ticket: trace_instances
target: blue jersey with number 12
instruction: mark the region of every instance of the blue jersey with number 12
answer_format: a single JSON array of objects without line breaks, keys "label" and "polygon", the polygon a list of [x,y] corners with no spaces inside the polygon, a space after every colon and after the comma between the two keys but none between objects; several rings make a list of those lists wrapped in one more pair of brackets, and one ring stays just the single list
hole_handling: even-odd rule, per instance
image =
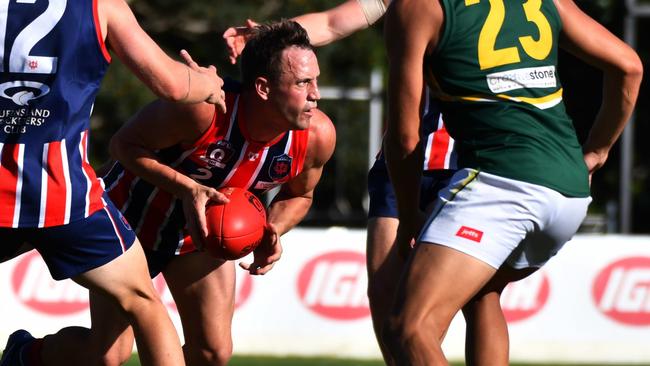
[{"label": "blue jersey with number 12", "polygon": [[101,196],[103,189],[88,161],[87,152],[89,121],[95,97],[110,60],[102,39],[97,14],[97,1],[76,0],[22,1],[0,0],[0,227],[48,227],[66,224],[86,217],[104,206]]}]

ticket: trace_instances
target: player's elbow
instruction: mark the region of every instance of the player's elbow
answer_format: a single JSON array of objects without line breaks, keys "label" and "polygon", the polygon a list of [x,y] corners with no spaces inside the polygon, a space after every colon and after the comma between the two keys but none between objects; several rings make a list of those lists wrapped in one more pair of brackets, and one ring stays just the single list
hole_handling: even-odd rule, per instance
[{"label": "player's elbow", "polygon": [[632,57],[626,62],[624,70],[625,74],[632,78],[637,79],[641,81],[643,74],[643,65],[638,55],[635,51]]},{"label": "player's elbow", "polygon": [[638,81],[640,84],[643,74],[643,65],[641,60],[637,53],[633,49],[629,48],[627,52],[623,53],[617,60],[616,68],[615,72],[629,79]]},{"label": "player's elbow", "polygon": [[385,143],[389,146],[394,150],[400,151],[402,150],[411,151],[415,149],[420,141],[420,138],[418,134],[395,132],[397,133],[387,133]]}]

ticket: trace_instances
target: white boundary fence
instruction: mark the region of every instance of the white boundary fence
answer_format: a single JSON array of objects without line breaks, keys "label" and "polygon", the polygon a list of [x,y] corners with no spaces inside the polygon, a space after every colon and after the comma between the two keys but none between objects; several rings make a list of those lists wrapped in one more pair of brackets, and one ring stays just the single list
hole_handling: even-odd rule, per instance
[{"label": "white boundary fence", "polygon": [[[575,238],[539,272],[529,278],[508,287],[504,293],[502,304],[509,322],[512,360],[531,362],[588,362],[602,364],[609,362],[634,362],[650,365],[650,237],[580,235]],[[343,228],[316,229],[297,228],[282,238],[285,249],[283,258],[268,275],[254,278],[238,269],[237,304],[233,333],[236,354],[336,355],[343,357],[379,358],[367,306],[364,253],[365,230]],[[0,340],[2,345],[13,330],[24,327],[40,337],[68,325],[89,325],[86,291],[70,281],[52,282],[42,261],[34,251],[0,266],[1,319]],[[462,317],[456,317],[443,345],[453,359],[460,360],[463,356],[464,328]],[[161,279],[155,280],[176,325],[180,330],[180,322],[170,295]]]}]

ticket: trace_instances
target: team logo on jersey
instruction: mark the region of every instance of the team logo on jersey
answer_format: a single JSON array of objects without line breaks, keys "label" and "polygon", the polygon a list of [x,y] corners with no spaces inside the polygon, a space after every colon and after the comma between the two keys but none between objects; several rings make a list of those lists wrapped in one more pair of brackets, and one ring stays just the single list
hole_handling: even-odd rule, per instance
[{"label": "team logo on jersey", "polygon": [[50,89],[47,85],[41,83],[29,81],[14,81],[10,82],[7,82],[0,84],[0,96],[4,98],[12,100],[16,104],[20,106],[26,106],[30,101],[44,96],[49,93]]},{"label": "team logo on jersey", "polygon": [[225,168],[226,164],[231,160],[235,153],[235,150],[230,142],[226,140],[220,140],[215,143],[210,144],[206,150],[205,155],[199,157],[209,166],[212,167]]},{"label": "team logo on jersey", "polygon": [[275,181],[281,180],[287,177],[291,171],[292,157],[286,154],[284,154],[277,156],[273,157],[269,170],[269,176]]}]

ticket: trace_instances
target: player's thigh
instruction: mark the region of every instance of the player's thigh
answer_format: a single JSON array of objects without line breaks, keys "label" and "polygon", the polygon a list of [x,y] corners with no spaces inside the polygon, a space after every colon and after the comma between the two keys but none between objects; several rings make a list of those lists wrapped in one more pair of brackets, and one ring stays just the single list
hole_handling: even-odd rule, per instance
[{"label": "player's thigh", "polygon": [[394,243],[399,222],[396,218],[390,217],[373,217],[368,219],[367,238],[367,246],[366,251],[368,272],[371,275],[375,273],[381,268],[385,266],[390,255],[395,255]]},{"label": "player's thigh", "polygon": [[397,203],[393,188],[390,181],[384,159],[377,159],[369,171],[367,178],[369,198],[368,224],[366,246],[367,267],[369,278],[369,285],[372,285],[379,273],[384,272],[391,272],[391,268],[386,267],[391,266],[391,262],[390,258],[396,254],[394,248],[394,242],[399,222],[397,218]]},{"label": "player's thigh", "polygon": [[43,229],[33,230],[28,242],[38,250],[48,266],[50,272],[55,279],[71,278],[76,282],[92,291],[109,296],[120,306],[124,308],[133,306],[132,301],[142,298],[153,299],[157,297],[147,270],[147,263],[142,249],[134,233],[121,214],[106,197],[107,205],[87,218],[65,225]]},{"label": "player's thigh", "polygon": [[437,336],[442,336],[454,315],[489,281],[496,272],[495,268],[472,256],[445,246],[428,243],[418,243],[409,262],[398,292],[395,310],[396,315],[409,324],[413,325],[434,323],[442,333]]},{"label": "player's thigh", "polygon": [[96,291],[119,302],[121,307],[133,305],[128,303],[134,296],[145,297],[151,299],[158,297],[148,273],[146,259],[140,243],[136,240],[133,244],[126,252],[110,262],[99,267],[72,278],[76,282],[92,291]]},{"label": "player's thigh", "polygon": [[177,306],[183,327],[186,344],[218,344],[224,342],[230,342],[230,334],[235,301],[235,274],[233,261],[222,261],[200,252],[196,252],[175,257],[163,273]]}]

